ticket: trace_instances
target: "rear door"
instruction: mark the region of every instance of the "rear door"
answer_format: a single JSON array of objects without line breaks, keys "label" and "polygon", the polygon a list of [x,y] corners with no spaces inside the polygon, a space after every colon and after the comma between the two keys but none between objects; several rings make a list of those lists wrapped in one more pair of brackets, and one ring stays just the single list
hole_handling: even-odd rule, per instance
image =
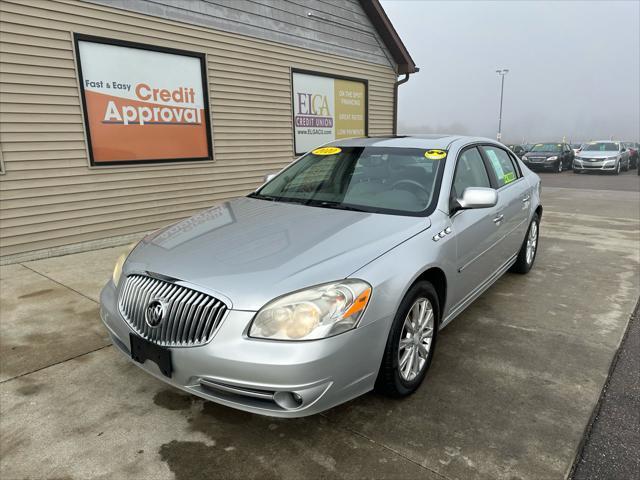
[{"label": "rear door", "polygon": [[494,261],[501,266],[518,252],[524,239],[527,227],[528,212],[530,204],[530,187],[522,175],[516,160],[510,156],[506,150],[494,145],[486,145],[481,147],[481,151],[490,166],[490,173],[494,187],[498,190],[498,200],[496,216],[492,219],[498,229],[499,240],[493,249]]}]

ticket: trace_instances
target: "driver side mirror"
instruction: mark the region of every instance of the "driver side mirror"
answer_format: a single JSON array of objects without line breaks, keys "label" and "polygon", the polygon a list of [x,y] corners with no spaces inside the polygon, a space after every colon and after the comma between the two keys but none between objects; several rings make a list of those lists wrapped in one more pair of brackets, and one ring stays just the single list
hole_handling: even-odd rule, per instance
[{"label": "driver side mirror", "polygon": [[498,193],[494,188],[476,187],[469,187],[465,189],[461,198],[457,199],[460,209],[468,209],[489,208],[495,206],[497,203],[498,197]]}]

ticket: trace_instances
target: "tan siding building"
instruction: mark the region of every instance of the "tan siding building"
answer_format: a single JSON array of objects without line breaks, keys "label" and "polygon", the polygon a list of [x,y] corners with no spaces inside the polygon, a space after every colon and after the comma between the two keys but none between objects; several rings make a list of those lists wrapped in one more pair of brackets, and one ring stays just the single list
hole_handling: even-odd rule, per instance
[{"label": "tan siding building", "polygon": [[[279,170],[295,159],[292,114],[292,69],[363,79],[368,85],[368,135],[388,135],[394,132],[396,82],[399,74],[417,71],[376,1],[323,2],[325,12],[310,7],[317,2],[294,1],[287,10],[285,0],[244,12],[245,23],[236,20],[228,8],[242,9],[246,2],[185,2],[179,10],[171,0],[159,11],[157,1],[111,2],[68,0],[35,1],[2,0],[0,16],[0,246],[2,263],[52,255],[118,243],[173,222],[220,201],[245,194],[258,187],[266,173]],[[204,54],[208,95],[213,156],[210,160],[106,166],[91,165],[73,34],[83,34]],[[307,22],[316,23],[323,21],[316,32],[295,33]],[[282,33],[282,22],[289,22],[292,39]],[[261,14],[248,24],[245,19]],[[297,18],[302,26],[292,27]]]}]

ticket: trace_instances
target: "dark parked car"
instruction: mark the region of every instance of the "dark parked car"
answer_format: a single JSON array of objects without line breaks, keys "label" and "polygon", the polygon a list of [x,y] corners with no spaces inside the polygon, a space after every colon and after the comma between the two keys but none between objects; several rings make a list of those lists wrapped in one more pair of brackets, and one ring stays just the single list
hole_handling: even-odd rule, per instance
[{"label": "dark parked car", "polygon": [[528,151],[521,145],[508,145],[507,147],[520,158]]},{"label": "dark parked car", "polygon": [[558,143],[539,143],[534,145],[531,150],[522,157],[523,162],[532,170],[550,170],[559,173],[566,169],[570,169],[574,158],[574,152],[567,143],[560,142]]},{"label": "dark parked car", "polygon": [[636,142],[624,142],[623,144],[629,153],[629,164],[630,168],[638,168],[638,160],[639,154],[638,152],[639,148],[639,144]]}]

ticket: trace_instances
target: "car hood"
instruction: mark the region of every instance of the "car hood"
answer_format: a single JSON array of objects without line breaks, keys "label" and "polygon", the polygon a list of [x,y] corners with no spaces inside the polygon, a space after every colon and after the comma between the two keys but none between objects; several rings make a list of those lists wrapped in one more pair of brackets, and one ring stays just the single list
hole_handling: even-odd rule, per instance
[{"label": "car hood", "polygon": [[610,157],[616,157],[619,153],[616,151],[584,151],[577,154],[581,158],[596,158],[598,159]]},{"label": "car hood", "polygon": [[548,158],[552,156],[559,156],[561,152],[528,152],[524,155],[527,159],[529,157],[533,157],[542,158],[540,157]]},{"label": "car hood", "polygon": [[128,258],[124,270],[124,275],[135,272],[151,272],[181,280],[224,297],[238,310],[257,310],[275,297],[309,286],[345,278],[363,266],[407,239],[428,228],[431,222],[428,218],[356,212],[247,198],[239,198],[201,212],[189,218],[149,236],[138,245]]}]

